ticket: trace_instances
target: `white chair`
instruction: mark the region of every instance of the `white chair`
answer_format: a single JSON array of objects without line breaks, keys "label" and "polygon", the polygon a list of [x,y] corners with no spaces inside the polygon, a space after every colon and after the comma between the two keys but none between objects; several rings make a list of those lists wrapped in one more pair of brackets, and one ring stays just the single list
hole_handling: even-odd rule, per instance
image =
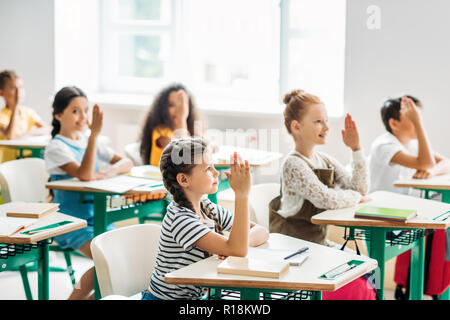
[{"label": "white chair", "polygon": [[26,159],[13,160],[0,164],[0,184],[3,201],[5,203],[14,201],[33,202],[45,202],[48,195],[48,189],[45,188],[45,185],[48,180],[49,176],[45,168],[45,163],[43,159],[37,158],[24,158]]},{"label": "white chair", "polygon": [[[268,205],[271,200],[280,194],[280,183],[263,183],[261,184],[252,185],[251,188],[249,197],[250,213],[250,220],[255,222],[269,229],[269,212]],[[218,204],[233,212],[234,212],[234,192],[231,188],[220,192],[217,194]]]},{"label": "white chair", "polygon": [[270,201],[274,198],[280,194],[280,183],[263,183],[261,184],[252,185],[250,192],[249,199],[250,210],[253,211],[256,218],[255,222],[262,226],[266,227],[269,231],[269,210],[268,206]]},{"label": "white chair", "polygon": [[127,144],[124,148],[124,152],[126,156],[132,160],[135,166],[143,165],[143,163],[140,154],[140,142],[135,142],[133,143]]},{"label": "white chair", "polygon": [[136,299],[141,299],[140,292],[148,287],[150,278],[155,264],[158,248],[161,226],[154,224],[139,224],[112,230],[99,235],[94,238],[91,243],[91,250],[101,295],[105,299],[127,298]]},{"label": "white chair", "polygon": [[[48,189],[44,188],[49,176],[45,167],[45,160],[38,158],[25,158],[23,159],[8,161],[0,164],[0,184],[3,203],[16,201],[29,202],[46,202],[48,195]],[[50,251],[63,252],[67,267],[66,270],[52,267],[50,271],[67,271],[73,285],[75,285],[75,276],[71,261],[71,253],[74,251],[70,249],[62,249],[55,245],[50,245]],[[28,282],[27,274],[27,270],[24,265],[21,269],[22,280],[26,283]],[[27,297],[31,297],[31,293],[26,293]]]}]

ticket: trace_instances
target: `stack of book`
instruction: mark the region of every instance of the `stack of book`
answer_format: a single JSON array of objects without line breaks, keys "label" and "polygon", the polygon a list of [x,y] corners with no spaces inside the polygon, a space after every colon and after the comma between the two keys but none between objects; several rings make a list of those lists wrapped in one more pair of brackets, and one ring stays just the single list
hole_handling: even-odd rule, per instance
[{"label": "stack of book", "polygon": [[371,206],[363,206],[355,212],[355,218],[371,219],[388,221],[397,222],[406,222],[411,219],[417,216],[417,211],[413,209],[388,208],[383,207]]}]

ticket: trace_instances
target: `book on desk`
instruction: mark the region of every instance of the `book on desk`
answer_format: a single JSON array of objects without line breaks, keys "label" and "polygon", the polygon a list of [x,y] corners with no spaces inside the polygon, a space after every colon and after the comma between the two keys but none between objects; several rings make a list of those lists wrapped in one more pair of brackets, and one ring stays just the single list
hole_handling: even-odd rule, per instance
[{"label": "book on desk", "polygon": [[414,209],[389,208],[384,207],[372,206],[363,206],[355,211],[355,218],[370,219],[390,221],[397,222],[406,222],[411,219],[417,216],[417,211]]},{"label": "book on desk", "polygon": [[251,276],[271,278],[280,278],[280,276],[289,270],[290,264],[288,261],[282,260],[276,260],[270,261],[259,259],[229,256],[222,262],[217,266],[217,273],[238,275]]}]

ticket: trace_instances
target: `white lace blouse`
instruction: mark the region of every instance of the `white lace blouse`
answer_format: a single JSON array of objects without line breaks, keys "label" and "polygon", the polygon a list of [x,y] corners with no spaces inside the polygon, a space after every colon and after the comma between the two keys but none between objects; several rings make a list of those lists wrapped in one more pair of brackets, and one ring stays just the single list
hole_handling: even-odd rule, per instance
[{"label": "white lace blouse", "polygon": [[[318,208],[329,209],[337,209],[352,206],[358,203],[363,195],[367,193],[369,189],[369,173],[367,163],[362,150],[360,150],[352,153],[352,169],[350,173],[339,161],[325,153],[315,152],[313,162],[296,151],[292,152],[301,156],[301,159],[293,155],[288,155],[284,161],[282,167],[282,192],[281,205],[278,213],[285,218],[295,215],[301,208],[305,199],[309,200],[312,204]],[[307,161],[316,169],[323,168],[327,168],[326,164],[320,156],[322,154],[327,157],[332,164],[335,170],[335,188],[329,188],[320,181],[305,161]]]}]

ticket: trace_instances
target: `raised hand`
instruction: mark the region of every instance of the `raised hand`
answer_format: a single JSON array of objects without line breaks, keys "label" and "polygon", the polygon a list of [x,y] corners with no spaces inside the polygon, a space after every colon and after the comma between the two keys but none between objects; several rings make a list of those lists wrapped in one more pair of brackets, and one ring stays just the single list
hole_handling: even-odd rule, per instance
[{"label": "raised hand", "polygon": [[403,97],[402,96],[400,113],[401,117],[404,117],[408,119],[414,124],[418,124],[421,120],[420,112],[419,112],[418,108],[412,99],[411,99],[407,97]]},{"label": "raised hand", "polygon": [[236,198],[241,197],[248,197],[250,192],[251,182],[250,168],[247,159],[244,163],[240,156],[235,152],[230,158],[231,163],[230,166],[230,172],[226,172],[227,177],[229,181],[231,187],[235,193]]},{"label": "raised hand", "polygon": [[344,144],[350,148],[354,151],[360,150],[360,145],[359,134],[356,125],[351,116],[351,115],[347,114],[345,118],[345,125],[343,130],[341,131]]},{"label": "raised hand", "polygon": [[99,135],[102,128],[103,120],[103,111],[101,111],[99,106],[96,103],[93,108],[92,116],[92,120],[90,124],[89,123],[89,127],[91,131],[91,135],[99,136],[97,135]]},{"label": "raised hand", "polygon": [[178,119],[182,121],[186,121],[189,115],[189,99],[187,94],[184,90],[180,90],[176,92],[176,107],[175,105],[176,111],[176,115]]}]

